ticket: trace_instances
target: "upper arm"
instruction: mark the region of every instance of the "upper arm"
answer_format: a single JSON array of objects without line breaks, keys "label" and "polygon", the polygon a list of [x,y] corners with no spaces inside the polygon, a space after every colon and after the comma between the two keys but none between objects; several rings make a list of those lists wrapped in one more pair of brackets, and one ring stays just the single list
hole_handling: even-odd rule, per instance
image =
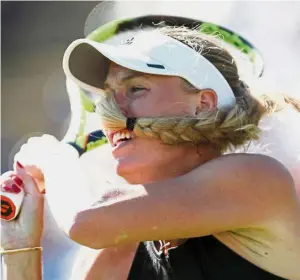
[{"label": "upper arm", "polygon": [[265,156],[254,155],[235,154],[220,157],[204,164],[185,175],[158,183],[138,187],[141,193],[117,198],[95,208],[86,210],[79,213],[70,234],[71,238],[80,243],[96,248],[102,248],[124,243],[146,240],[166,240],[207,235],[262,223],[274,217],[278,218],[291,208],[296,200],[293,181],[287,170],[277,161]]}]

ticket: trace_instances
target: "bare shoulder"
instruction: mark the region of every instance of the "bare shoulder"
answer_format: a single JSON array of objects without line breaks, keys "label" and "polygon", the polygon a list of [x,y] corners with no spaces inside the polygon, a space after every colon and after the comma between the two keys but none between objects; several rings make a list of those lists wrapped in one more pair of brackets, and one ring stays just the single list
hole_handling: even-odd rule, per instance
[{"label": "bare shoulder", "polygon": [[[273,158],[267,156],[255,154],[233,154],[218,158],[220,165],[223,160],[223,166],[227,166],[227,171],[233,168],[235,170],[231,178],[233,180],[238,180],[240,176],[248,178],[244,182],[249,181],[255,195],[251,197],[251,192],[246,193],[253,202],[253,212],[259,209],[258,214],[262,217],[265,212],[269,212],[266,219],[256,219],[245,227],[241,227],[235,228],[229,231],[222,232],[215,235],[220,241],[237,253],[249,261],[262,268],[286,279],[298,279],[299,272],[300,250],[300,244],[299,240],[300,232],[300,201],[297,195],[293,178],[285,166]],[[268,207],[259,207],[258,200]]]},{"label": "bare shoulder", "polygon": [[[299,217],[299,202],[293,178],[285,166],[275,159],[264,155],[256,154],[230,154],[222,156],[208,162],[192,172],[190,177],[193,181],[198,176],[202,185],[209,185],[210,188],[214,187],[219,192],[215,192],[215,196],[224,199],[225,194],[229,194],[232,200],[240,201],[252,205],[252,209],[259,209],[270,213],[286,212],[293,213]],[[218,174],[218,176],[212,176],[212,174]]]},{"label": "bare shoulder", "polygon": [[[286,167],[281,163],[277,160],[271,157],[265,155],[257,154],[252,154],[241,153],[237,154],[230,154],[219,157],[212,161],[207,163],[211,167],[215,166],[216,169],[222,173],[227,172],[231,175],[227,178],[236,179],[242,176],[247,176],[245,178],[256,180],[258,180],[262,183],[266,183],[266,186],[272,184],[276,185],[281,189],[286,191],[290,190],[293,195],[295,194],[295,183],[290,173]],[[220,169],[224,171],[218,170]]]},{"label": "bare shoulder", "polygon": [[239,164],[241,168],[245,168],[245,167],[249,168],[252,165],[253,168],[257,167],[261,167],[266,168],[269,170],[270,168],[279,170],[280,168],[282,174],[284,173],[290,177],[288,170],[286,169],[284,165],[274,158],[266,155],[258,154],[240,153],[236,153],[234,154],[227,154],[217,158],[216,160],[221,161],[227,161],[227,163],[231,162],[233,164]]}]

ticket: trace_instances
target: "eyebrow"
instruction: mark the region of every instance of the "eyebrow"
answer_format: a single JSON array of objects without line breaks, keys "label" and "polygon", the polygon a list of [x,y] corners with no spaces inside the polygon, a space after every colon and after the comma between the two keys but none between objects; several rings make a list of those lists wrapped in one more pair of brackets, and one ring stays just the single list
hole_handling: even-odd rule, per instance
[{"label": "eyebrow", "polygon": [[[132,73],[127,76],[124,77],[117,83],[120,84],[127,82],[132,79],[142,77],[142,78],[146,78],[147,80],[147,78],[144,73]],[[106,81],[104,83],[104,89],[108,88],[111,89],[111,88],[110,84]]]}]

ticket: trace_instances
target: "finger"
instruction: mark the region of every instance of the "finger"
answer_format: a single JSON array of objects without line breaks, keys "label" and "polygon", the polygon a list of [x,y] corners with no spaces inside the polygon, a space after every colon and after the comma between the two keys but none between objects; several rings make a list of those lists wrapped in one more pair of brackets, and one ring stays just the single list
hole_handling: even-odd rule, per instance
[{"label": "finger", "polygon": [[[26,166],[27,167],[23,167],[28,175],[29,175],[33,178],[37,185],[40,192],[44,190],[45,188],[44,181],[44,177],[42,172],[38,169],[36,167]],[[9,172],[9,173],[5,182],[4,180],[4,183],[9,184],[13,184],[13,183],[17,184],[18,187],[23,188],[24,188],[24,183],[22,179],[14,172]],[[18,163],[16,162],[15,161],[14,166]],[[13,180],[13,182],[10,181]]]},{"label": "finger", "polygon": [[1,186],[1,190],[4,192],[15,193],[17,194],[21,192],[21,188],[17,186],[17,185],[13,183],[14,184]]},{"label": "finger", "polygon": [[[42,170],[38,167],[34,165],[25,165],[24,168],[26,172],[27,173],[32,177],[37,180],[41,180],[42,181],[44,180],[44,176]],[[17,160],[14,164],[15,167],[16,162],[20,162],[18,161]]]},{"label": "finger", "polygon": [[12,192],[14,192],[11,187],[11,186],[13,182],[10,176],[14,174],[12,171],[9,171],[1,175],[0,179],[0,183],[1,191],[6,192],[14,193]]},{"label": "finger", "polygon": [[[7,178],[6,180],[1,183],[1,190],[2,192],[15,193],[20,193],[21,191],[21,187],[18,186],[12,178]],[[20,179],[19,177],[17,181],[21,180]]]},{"label": "finger", "polygon": [[2,192],[15,193],[15,189],[14,191],[12,187],[10,184],[4,184],[2,185],[1,186],[1,190]]},{"label": "finger", "polygon": [[26,171],[22,165],[18,162],[16,162],[14,168],[16,172],[17,175],[22,179],[25,192],[28,194],[30,194],[36,196],[40,195],[40,192],[38,191],[38,187],[35,181]]},{"label": "finger", "polygon": [[11,174],[10,177],[13,181],[18,187],[23,188],[24,186],[23,180],[18,176],[15,174]]},{"label": "finger", "polygon": [[4,173],[0,176],[0,184],[2,184],[6,182],[6,181],[10,181],[11,180],[11,176],[15,174],[15,172],[13,171],[8,171]]}]

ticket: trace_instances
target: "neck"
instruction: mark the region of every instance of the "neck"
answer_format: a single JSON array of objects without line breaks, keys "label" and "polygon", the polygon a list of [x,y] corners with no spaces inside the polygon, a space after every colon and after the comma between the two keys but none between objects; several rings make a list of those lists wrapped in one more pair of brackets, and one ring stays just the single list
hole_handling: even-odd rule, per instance
[{"label": "neck", "polygon": [[[185,157],[184,156],[184,161],[179,162],[179,164],[175,165],[163,176],[155,178],[157,182],[164,179],[173,178],[183,175],[200,166],[206,162],[211,160],[217,157],[221,156],[221,152],[215,149],[210,146],[205,146],[201,146],[195,147],[191,149],[191,153],[187,153]],[[165,240],[161,241],[162,247],[158,244],[156,245],[158,251],[162,251],[166,256],[170,248],[179,246],[187,241],[187,239],[175,239],[173,240]]]},{"label": "neck", "polygon": [[154,170],[148,171],[147,178],[143,178],[144,184],[149,183],[162,181],[168,179],[177,177],[185,174],[200,166],[206,162],[211,160],[221,155],[221,152],[212,147],[207,145],[196,146],[188,146],[180,156],[179,155],[177,160],[172,160],[172,164],[170,164],[165,168],[157,168],[160,170]]}]

